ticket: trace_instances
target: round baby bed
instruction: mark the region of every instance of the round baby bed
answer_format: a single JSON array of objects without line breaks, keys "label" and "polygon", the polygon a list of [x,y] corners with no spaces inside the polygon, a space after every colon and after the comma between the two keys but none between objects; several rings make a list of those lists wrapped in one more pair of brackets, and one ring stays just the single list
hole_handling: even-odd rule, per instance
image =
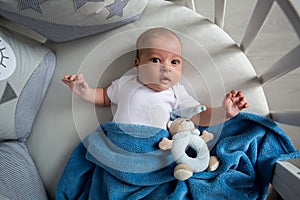
[{"label": "round baby bed", "polygon": [[[270,115],[275,121],[300,126],[298,111],[288,112],[282,112],[270,111],[263,85],[298,67],[300,61],[296,57],[300,55],[299,45],[282,58],[263,74],[258,76],[251,63],[244,52],[249,49],[267,14],[274,0],[263,0],[258,2],[242,42],[238,45],[223,29],[224,14],[226,1],[215,0],[215,24],[195,11],[195,1],[185,1],[186,7],[162,0],[149,0],[146,8],[140,19],[132,23],[98,34],[69,42],[57,43],[49,41],[44,44],[54,51],[57,57],[57,66],[54,76],[27,143],[28,147],[37,167],[50,198],[54,199],[56,186],[69,155],[83,137],[95,130],[98,124],[111,119],[111,108],[97,108],[73,95],[60,81],[61,77],[65,74],[78,73],[83,73],[91,86],[107,86],[111,81],[130,69],[133,65],[134,49],[135,40],[142,31],[150,27],[164,26],[171,29],[180,35],[184,42],[184,53],[185,63],[183,75],[183,82],[193,94],[197,98],[204,104],[213,105],[220,105],[225,93],[233,89],[242,90],[249,101],[250,107],[245,111],[263,115]],[[289,1],[276,1],[287,14],[299,38],[300,34],[300,26],[299,17]],[[288,195],[300,195],[295,191],[288,193],[291,189],[286,190],[282,189],[290,186],[282,186],[280,173],[275,180],[275,187],[284,198],[293,197]],[[287,163],[279,164],[284,169]],[[294,171],[298,168],[288,166]],[[300,179],[298,174],[296,181]],[[296,176],[296,172],[291,171]]]}]

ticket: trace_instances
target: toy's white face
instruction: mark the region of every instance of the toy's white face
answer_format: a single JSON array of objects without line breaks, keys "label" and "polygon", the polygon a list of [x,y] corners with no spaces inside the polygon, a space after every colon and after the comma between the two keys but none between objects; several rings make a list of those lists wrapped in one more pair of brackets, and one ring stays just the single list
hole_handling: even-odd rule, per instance
[{"label": "toy's white face", "polygon": [[16,66],[16,58],[14,53],[10,46],[0,37],[0,81],[8,78],[12,75],[15,70]]}]

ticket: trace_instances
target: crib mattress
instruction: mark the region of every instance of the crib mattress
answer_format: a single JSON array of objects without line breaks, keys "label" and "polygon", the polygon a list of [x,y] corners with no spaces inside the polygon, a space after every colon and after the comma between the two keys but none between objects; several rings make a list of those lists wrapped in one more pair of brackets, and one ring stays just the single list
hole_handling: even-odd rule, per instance
[{"label": "crib mattress", "polygon": [[111,119],[111,108],[98,108],[91,104],[85,102],[71,93],[69,89],[60,80],[64,74],[83,73],[90,86],[108,86],[111,81],[133,68],[134,49],[135,41],[139,34],[148,28],[161,26],[169,28],[177,32],[183,41],[183,56],[185,60],[182,81],[189,91],[202,103],[208,105],[220,105],[225,94],[233,89],[243,90],[251,106],[245,111],[267,116],[269,110],[265,96],[253,67],[247,58],[237,45],[224,31],[204,17],[184,7],[169,2],[158,0],[150,0],[141,18],[133,23],[99,34],[73,41],[61,43],[47,42],[46,46],[54,50],[57,57],[57,67],[46,97],[33,127],[32,133],[27,142],[29,149],[51,198],[54,198],[56,186],[69,155],[82,138],[96,129],[98,124]]}]

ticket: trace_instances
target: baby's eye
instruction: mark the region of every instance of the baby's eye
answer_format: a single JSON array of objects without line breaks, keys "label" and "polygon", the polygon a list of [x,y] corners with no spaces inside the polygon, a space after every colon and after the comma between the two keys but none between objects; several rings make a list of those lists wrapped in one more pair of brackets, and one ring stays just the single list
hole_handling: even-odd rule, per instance
[{"label": "baby's eye", "polygon": [[150,60],[154,63],[160,63],[162,61],[158,58],[153,58]]},{"label": "baby's eye", "polygon": [[180,61],[178,60],[172,60],[172,62],[170,62],[174,65],[176,65],[180,64]]}]

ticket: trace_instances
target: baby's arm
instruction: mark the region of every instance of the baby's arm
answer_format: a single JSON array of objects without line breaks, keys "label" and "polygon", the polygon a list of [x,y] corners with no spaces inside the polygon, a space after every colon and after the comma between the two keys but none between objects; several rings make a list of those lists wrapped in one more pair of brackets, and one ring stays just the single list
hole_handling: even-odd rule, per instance
[{"label": "baby's arm", "polygon": [[236,91],[234,90],[227,94],[226,95],[223,101],[223,105],[219,107],[207,107],[206,111],[203,112],[192,117],[192,121],[197,125],[204,126],[208,126],[217,124],[222,123],[230,119],[235,116],[242,110],[249,107],[249,106],[246,99],[241,91]]},{"label": "baby's arm", "polygon": [[90,88],[88,84],[84,79],[83,75],[81,74],[77,74],[79,75],[66,75],[62,78],[62,82],[66,84],[75,94],[81,97],[85,100],[92,103],[96,104],[100,106],[108,106],[111,104],[110,100],[107,95],[106,88]]}]

